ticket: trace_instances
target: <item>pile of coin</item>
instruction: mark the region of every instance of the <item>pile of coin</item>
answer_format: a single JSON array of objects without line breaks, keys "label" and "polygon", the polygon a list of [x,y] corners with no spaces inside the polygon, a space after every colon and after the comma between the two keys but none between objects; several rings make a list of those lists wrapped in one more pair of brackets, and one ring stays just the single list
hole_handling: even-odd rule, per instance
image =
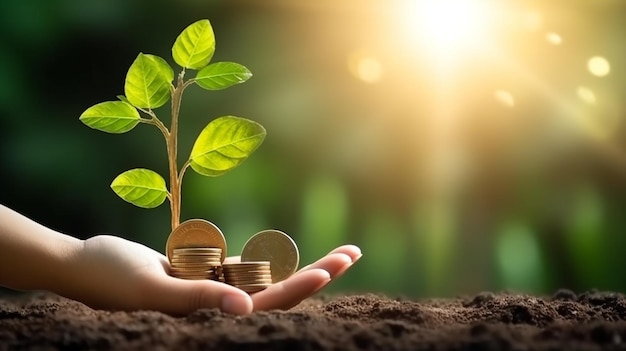
[{"label": "pile of coin", "polygon": [[245,262],[226,264],[223,265],[223,276],[226,283],[234,286],[248,293],[253,293],[263,290],[272,284],[272,276],[269,261],[259,261],[257,262]]},{"label": "pile of coin", "polygon": [[171,274],[176,277],[186,279],[206,279],[219,280],[222,265],[221,258],[222,249],[218,248],[175,248],[170,259],[171,267]]},{"label": "pile of coin", "polygon": [[285,279],[295,272],[299,263],[299,254],[295,242],[285,233],[275,230],[265,230],[254,235],[245,243],[241,256],[241,262],[224,264],[226,253],[226,242],[222,233],[218,227],[207,221],[199,219],[191,219],[180,224],[169,236],[166,247],[166,253],[171,265],[170,270],[170,275],[184,279],[207,279],[218,280],[234,286],[249,293],[261,291],[271,285]]}]

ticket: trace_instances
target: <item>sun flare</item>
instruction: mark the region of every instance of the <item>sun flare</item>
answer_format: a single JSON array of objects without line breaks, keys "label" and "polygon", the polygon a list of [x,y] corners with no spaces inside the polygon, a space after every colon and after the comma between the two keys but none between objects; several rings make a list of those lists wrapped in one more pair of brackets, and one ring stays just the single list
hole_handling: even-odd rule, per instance
[{"label": "sun flare", "polygon": [[439,54],[443,54],[481,44],[485,41],[490,14],[484,0],[405,0],[400,10],[404,18],[407,34],[419,39],[424,44]]}]

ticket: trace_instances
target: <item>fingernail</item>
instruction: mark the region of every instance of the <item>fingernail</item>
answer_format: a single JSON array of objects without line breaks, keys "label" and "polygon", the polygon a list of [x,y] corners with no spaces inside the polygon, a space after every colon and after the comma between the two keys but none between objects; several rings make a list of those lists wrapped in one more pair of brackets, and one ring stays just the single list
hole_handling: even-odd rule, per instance
[{"label": "fingernail", "polygon": [[361,252],[360,254],[355,257],[352,261],[352,263],[354,263],[358,261],[363,255]]},{"label": "fingernail", "polygon": [[221,306],[221,310],[226,313],[235,314],[240,315],[250,313],[252,310],[252,305],[251,300],[248,296],[236,294],[228,294],[222,297]]}]

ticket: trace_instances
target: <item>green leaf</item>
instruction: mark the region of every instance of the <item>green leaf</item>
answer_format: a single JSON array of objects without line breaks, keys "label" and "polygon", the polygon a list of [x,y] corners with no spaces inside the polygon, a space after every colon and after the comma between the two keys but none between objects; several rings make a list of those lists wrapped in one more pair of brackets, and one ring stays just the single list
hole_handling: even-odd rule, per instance
[{"label": "green leaf", "polygon": [[177,38],[172,48],[172,55],[175,62],[179,65],[184,68],[194,69],[198,70],[208,65],[215,51],[215,40],[213,30],[209,21],[205,20],[200,20],[186,27]]},{"label": "green leaf", "polygon": [[245,66],[232,62],[218,62],[209,65],[200,70],[196,76],[195,80],[200,87],[209,90],[221,90],[246,81],[253,75]]},{"label": "green leaf", "polygon": [[125,97],[127,96],[121,95],[117,95],[116,97],[121,101],[125,102],[132,105],[132,103]]},{"label": "green leaf", "polygon": [[162,204],[166,198],[168,194],[165,181],[160,175],[153,171],[148,169],[131,169],[117,176],[112,182],[111,187],[116,194],[126,201],[139,207],[146,208],[153,208]]},{"label": "green leaf", "polygon": [[137,110],[131,104],[121,101],[110,101],[97,104],[84,111],[79,118],[83,123],[91,128],[110,133],[118,134],[127,132],[135,127],[140,122],[140,116]]},{"label": "green leaf", "polygon": [[190,164],[193,169],[201,175],[210,176],[218,176],[223,174],[239,165],[250,155],[255,151],[265,138],[266,132],[264,128],[259,124],[253,121],[233,116],[225,116],[216,119],[209,123],[202,131],[195,142],[190,155]]},{"label": "green leaf", "polygon": [[170,99],[170,89],[174,76],[174,72],[164,59],[154,55],[140,53],[135,60],[129,69],[126,78],[124,87],[126,98],[135,106],[139,108],[157,108],[164,105]]}]

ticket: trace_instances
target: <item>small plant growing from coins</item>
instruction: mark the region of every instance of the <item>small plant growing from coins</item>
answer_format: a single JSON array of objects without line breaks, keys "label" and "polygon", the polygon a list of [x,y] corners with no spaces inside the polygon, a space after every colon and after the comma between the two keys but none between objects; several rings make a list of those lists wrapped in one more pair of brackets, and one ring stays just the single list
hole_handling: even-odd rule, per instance
[{"label": "small plant growing from coins", "polygon": [[[90,107],[81,114],[80,119],[87,126],[97,130],[115,134],[128,132],[140,123],[156,126],[165,138],[169,168],[169,190],[164,178],[153,170],[138,168],[123,172],[112,181],[111,189],[124,200],[141,208],[153,208],[162,204],[167,198],[170,202],[172,231],[180,224],[181,196],[181,187],[184,174],[189,167],[201,175],[212,177],[220,176],[238,166],[256,150],[265,138],[266,131],[259,123],[235,116],[222,116],[211,121],[199,134],[186,161],[179,168],[178,159],[178,144],[179,114],[184,90],[194,84],[211,91],[225,89],[248,80],[253,75],[245,66],[232,62],[211,62],[215,49],[215,40],[213,30],[209,20],[204,19],[191,24],[180,33],[172,46],[172,58],[181,69],[177,75],[165,59],[155,55],[139,53],[127,72],[124,87],[124,95],[118,96],[119,101],[106,101]],[[156,114],[155,109],[162,107],[170,101],[170,124],[169,129]],[[188,70],[196,71],[195,76],[186,80]]]}]

